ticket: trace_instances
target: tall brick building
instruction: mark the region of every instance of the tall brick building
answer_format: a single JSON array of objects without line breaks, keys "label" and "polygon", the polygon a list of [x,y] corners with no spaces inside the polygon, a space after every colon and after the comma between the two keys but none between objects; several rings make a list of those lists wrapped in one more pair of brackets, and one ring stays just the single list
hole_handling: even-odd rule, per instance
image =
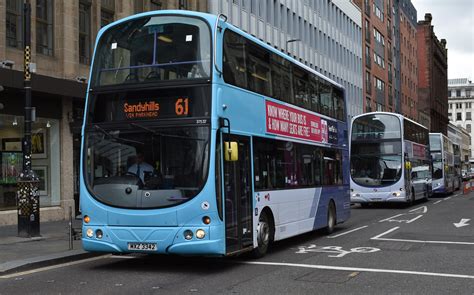
[{"label": "tall brick building", "polygon": [[419,108],[424,112],[430,116],[430,132],[439,132],[447,135],[447,126],[449,122],[448,115],[448,91],[447,56],[446,39],[438,40],[435,34],[431,23],[432,19],[431,14],[427,13],[422,21],[418,21],[417,36],[418,49],[417,53],[418,59],[418,84]]},{"label": "tall brick building", "polygon": [[391,1],[383,0],[361,0],[354,2],[362,9],[362,35],[363,63],[365,66],[363,72],[364,81],[363,90],[365,106],[363,112],[380,111],[395,111],[395,107],[393,99],[393,73],[392,56],[393,52],[392,47],[392,16]]},{"label": "tall brick building", "polygon": [[418,89],[417,54],[417,12],[410,0],[396,0],[394,5],[398,5],[399,16],[396,17],[399,19],[399,31],[395,38],[397,43],[399,44],[399,50],[397,53],[397,66],[399,81],[398,87],[397,88],[400,100],[401,112],[404,116],[408,117],[416,121],[419,121],[418,103]]}]

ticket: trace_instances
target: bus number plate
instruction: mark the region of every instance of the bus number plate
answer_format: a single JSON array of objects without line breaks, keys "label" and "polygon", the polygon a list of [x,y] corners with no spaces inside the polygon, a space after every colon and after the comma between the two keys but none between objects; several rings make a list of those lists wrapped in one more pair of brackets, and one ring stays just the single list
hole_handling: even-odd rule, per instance
[{"label": "bus number plate", "polygon": [[157,244],[155,243],[128,243],[128,250],[148,251],[156,251],[157,247]]}]

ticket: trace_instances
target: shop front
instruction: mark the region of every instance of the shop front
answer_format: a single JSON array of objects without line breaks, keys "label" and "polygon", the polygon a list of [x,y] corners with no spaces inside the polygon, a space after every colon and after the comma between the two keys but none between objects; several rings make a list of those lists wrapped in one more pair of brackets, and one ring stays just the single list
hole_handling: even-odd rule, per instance
[{"label": "shop front", "polygon": [[[82,95],[85,91],[85,84],[78,87],[77,82],[43,76],[36,80],[36,87],[33,79],[33,87],[32,104],[35,109],[36,118],[32,124],[32,169],[39,178],[40,214],[41,222],[66,219],[72,209],[73,214],[77,213],[78,195],[75,191],[75,178],[80,155],[78,149],[74,149],[74,138],[77,137],[78,127],[73,130],[70,126],[80,124],[78,115],[73,115],[73,102],[81,104],[84,100]],[[0,225],[11,225],[17,223],[17,181],[23,165],[22,140],[24,133],[24,94],[22,90],[22,74],[15,80],[2,80],[2,71],[0,71],[0,83],[3,87],[0,98]],[[71,93],[71,88],[77,92]],[[14,75],[17,71],[11,71]],[[76,119],[75,124],[71,123]],[[41,81],[42,85],[37,84]]]}]

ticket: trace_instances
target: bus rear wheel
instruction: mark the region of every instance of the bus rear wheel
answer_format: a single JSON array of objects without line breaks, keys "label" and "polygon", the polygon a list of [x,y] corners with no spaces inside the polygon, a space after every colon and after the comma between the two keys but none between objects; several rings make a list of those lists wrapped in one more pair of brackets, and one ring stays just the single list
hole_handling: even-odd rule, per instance
[{"label": "bus rear wheel", "polygon": [[268,215],[267,211],[262,211],[259,217],[259,221],[257,227],[257,244],[258,244],[257,248],[253,249],[252,256],[255,258],[260,258],[264,256],[267,252],[270,242],[272,235],[274,231],[272,227],[273,226]]},{"label": "bus rear wheel", "polygon": [[330,201],[328,208],[327,219],[326,235],[327,234],[332,234],[334,231],[336,224],[336,212],[335,207],[333,201]]}]

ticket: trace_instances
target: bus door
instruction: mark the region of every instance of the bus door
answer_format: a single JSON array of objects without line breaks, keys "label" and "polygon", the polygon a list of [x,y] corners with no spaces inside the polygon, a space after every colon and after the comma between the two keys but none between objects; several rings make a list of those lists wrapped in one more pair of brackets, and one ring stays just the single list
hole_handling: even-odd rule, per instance
[{"label": "bus door", "polygon": [[[224,188],[225,210],[226,238],[226,254],[232,254],[253,246],[252,213],[252,209],[253,205],[252,201],[250,141],[249,137],[223,134],[223,154]],[[226,152],[228,153],[229,141],[233,146],[230,148],[238,151],[232,156],[226,156]]]}]

